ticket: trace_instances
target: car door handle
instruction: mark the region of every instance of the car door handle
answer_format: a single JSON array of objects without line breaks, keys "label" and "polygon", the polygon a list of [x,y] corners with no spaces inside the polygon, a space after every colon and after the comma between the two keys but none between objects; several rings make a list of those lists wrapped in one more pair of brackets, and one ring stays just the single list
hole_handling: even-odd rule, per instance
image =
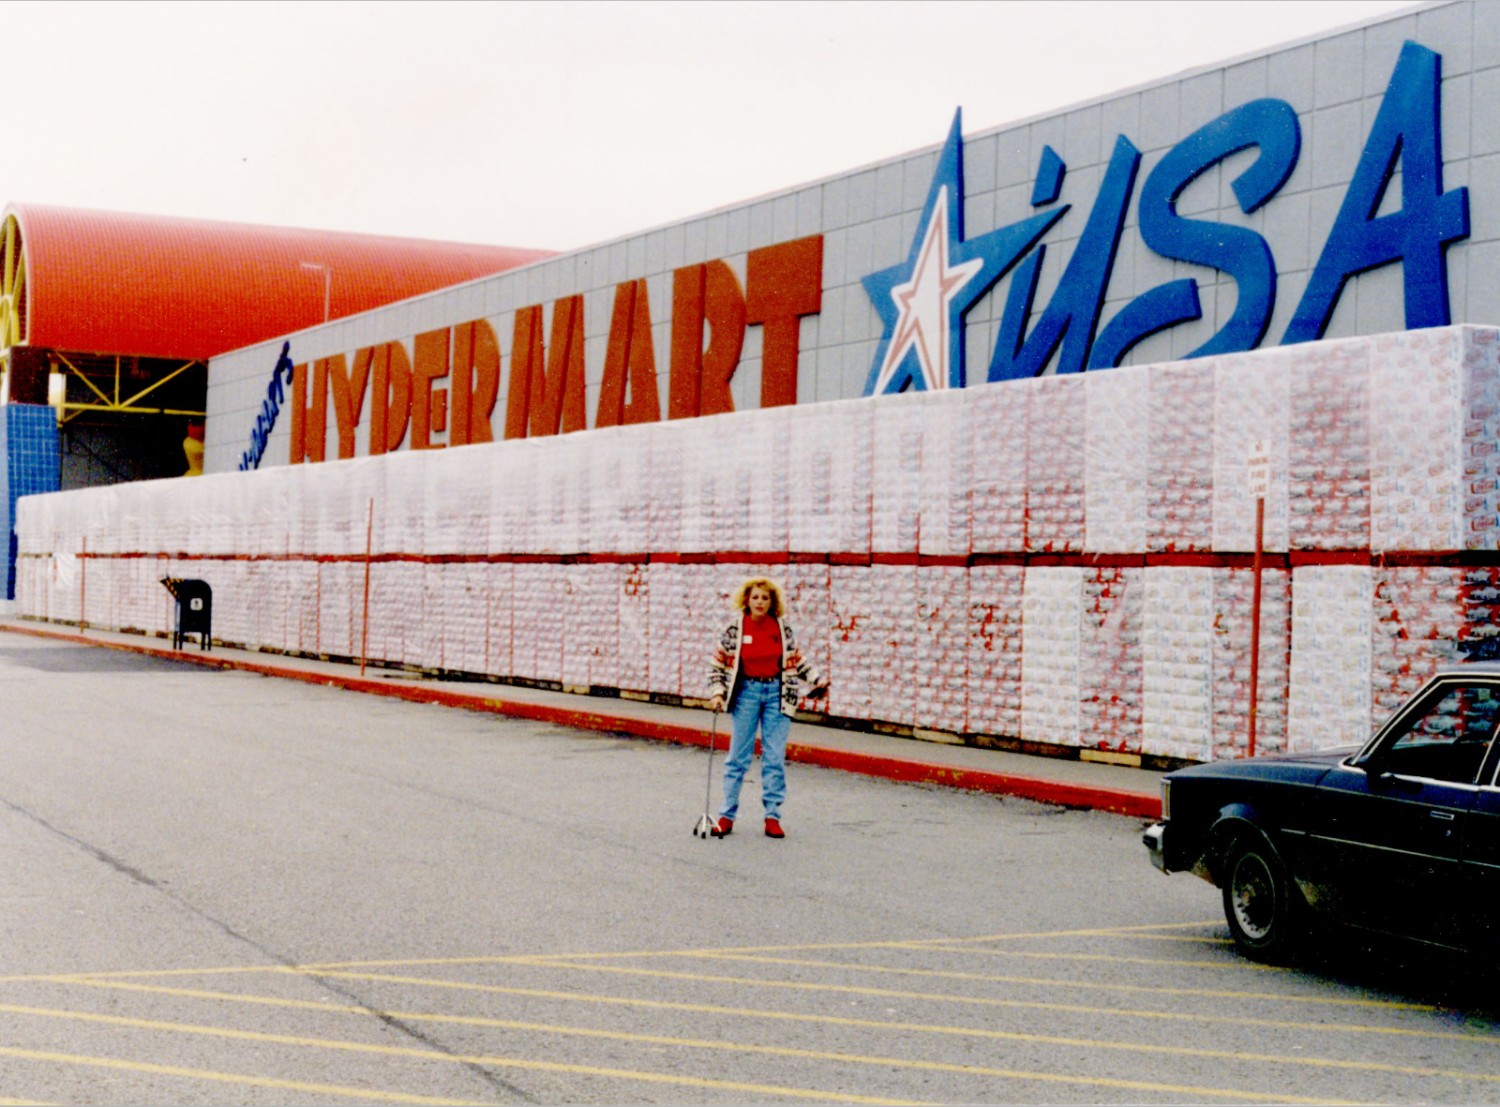
[{"label": "car door handle", "polygon": [[1456,817],[1455,813],[1439,810],[1431,810],[1428,815],[1434,819],[1445,821],[1454,821]]}]

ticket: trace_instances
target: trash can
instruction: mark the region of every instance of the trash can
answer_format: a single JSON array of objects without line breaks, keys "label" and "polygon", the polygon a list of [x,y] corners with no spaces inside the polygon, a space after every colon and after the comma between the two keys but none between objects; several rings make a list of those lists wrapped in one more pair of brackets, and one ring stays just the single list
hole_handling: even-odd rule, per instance
[{"label": "trash can", "polygon": [[207,582],[200,579],[162,578],[161,582],[176,600],[176,612],[173,639],[173,649],[182,649],[187,634],[196,634],[200,635],[200,649],[211,650],[212,589]]}]

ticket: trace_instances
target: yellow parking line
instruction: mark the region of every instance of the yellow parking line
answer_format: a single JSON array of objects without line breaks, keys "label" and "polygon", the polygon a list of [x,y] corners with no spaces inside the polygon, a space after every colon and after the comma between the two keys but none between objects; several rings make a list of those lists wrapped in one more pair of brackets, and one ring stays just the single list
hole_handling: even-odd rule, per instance
[{"label": "yellow parking line", "polygon": [[[1225,1088],[1033,1071],[751,1044],[711,1039],[692,1039],[491,1019],[465,1018],[463,1023],[530,1033],[546,1033],[611,1040],[641,1045],[665,1045],[688,1049],[711,1050],[1014,1080],[1234,1099],[1240,1101],[1304,1103],[1339,1103],[1322,1097],[1289,1096]],[[5,1013],[103,1023],[147,1029],[388,1055],[496,1066],[528,1065],[515,1059],[486,1056],[458,1056],[433,1051],[322,1039],[313,1039],[213,1027],[0,1004]],[[693,1086],[867,1103],[891,1101],[869,1097],[815,1093],[806,1090],[702,1080]],[[1064,1040],[1015,1034],[1011,1040],[1068,1042]],[[411,1018],[429,1021],[460,1021],[443,1016],[415,1015]],[[369,1016],[368,1010],[350,1006],[340,1012]],[[1095,1047],[1102,1043],[1080,1042],[1075,1044]],[[403,1014],[387,1012],[390,1017],[405,1018]],[[297,1006],[318,1006],[301,1000]],[[1152,1052],[1179,1052],[1170,1048]]]},{"label": "yellow parking line", "polygon": [[[580,971],[654,977],[701,983],[731,984],[735,986],[859,995],[907,1000],[1016,1009],[1032,1009],[1153,1019],[1319,1031],[1349,1030],[1443,1038],[1451,1036],[1444,1033],[1373,1027],[1347,1027],[1331,1024],[1182,1012],[1149,1011],[935,993],[924,993],[847,985],[833,985],[794,981],[779,981],[590,964],[545,963],[538,961],[537,967],[567,968]],[[424,977],[401,978],[335,972],[322,974],[333,977],[398,980],[414,984],[424,983]],[[1455,1035],[1457,1039],[1488,1043],[1492,1040],[1471,1035]],[[467,988],[484,986],[445,983],[438,986]],[[1205,995],[1235,996],[1235,992],[1214,993],[1203,991]],[[1095,986],[1101,990],[1121,987],[1101,984]],[[1381,1001],[1368,1001],[1367,1006],[1381,1007]],[[1365,1001],[1347,1001],[1356,1005]]]},{"label": "yellow parking line", "polygon": [[60,1053],[0,1046],[0,1055],[24,1060],[59,1063],[78,1066],[106,1068],[145,1074],[174,1076],[216,1082],[278,1089],[302,1093],[320,1094],[370,1101],[469,1107],[482,1107],[482,1102],[404,1094],[344,1086],[222,1072],[102,1057]]},{"label": "yellow parking line", "polygon": [[1283,974],[1288,971],[1277,966],[1234,959],[1215,960],[1176,958],[1157,958],[1074,952],[1059,952],[1019,949],[969,949],[947,946],[929,946],[933,951],[960,953],[972,958],[979,957],[1089,962],[1142,965],[1160,968],[1202,968],[1229,971],[1267,972]]},{"label": "yellow parking line", "polygon": [[442,966],[489,965],[528,963],[537,956],[566,958],[571,960],[685,956],[707,954],[801,952],[876,949],[918,949],[935,945],[978,944],[988,942],[1098,936],[1132,936],[1136,933],[1172,929],[1186,929],[1222,925],[1220,919],[1180,923],[1160,923],[1113,927],[991,934],[965,938],[943,937],[839,943],[820,943],[656,950],[594,951],[553,954],[527,954],[318,962],[289,966],[280,964],[216,966],[189,968],[90,971],[84,974],[72,973],[20,974],[0,976],[0,983],[64,981],[86,974],[90,979],[271,973],[276,974],[304,974],[321,970]]},{"label": "yellow parking line", "polygon": [[[1437,1011],[1435,1006],[1397,1001],[1319,996],[1291,996],[1236,990],[1110,983],[1093,980],[1074,980],[873,965],[797,958],[774,958],[748,955],[708,954],[701,959],[776,965],[834,969],[874,975],[899,975],[975,982],[1080,989],[1136,994],[1261,1000],[1274,1002],[1422,1012]],[[537,958],[525,963],[537,967],[567,967],[582,971],[647,972],[626,966],[601,966],[592,962],[576,963],[564,959]],[[720,979],[704,975],[705,980]],[[681,974],[696,979],[695,974]]]},{"label": "yellow parking line", "polygon": [[[988,1029],[822,1015],[812,1015],[721,1006],[582,994],[527,991],[525,997],[565,1000],[611,1006],[635,1006],[699,1014],[843,1026],[908,1034],[923,1034],[1137,1053],[1370,1072],[1499,1083],[1500,1075],[1376,1061],[1270,1054]],[[817,1052],[789,1048],[752,1046],[742,1043],[693,1040],[474,1016],[384,1009],[381,1014],[405,1022],[538,1032],[706,1048],[722,1048],[882,1065],[929,1067],[928,1063]],[[261,1005],[325,1013],[370,1016],[370,1009],[353,1005],[330,1005],[315,1001],[117,982],[99,982],[99,987],[252,1005]],[[0,1012],[24,1013],[30,1009],[0,1005]],[[957,1072],[951,1065],[938,1067]],[[1450,1035],[1467,1041],[1471,1037]]]},{"label": "yellow parking line", "polygon": [[[829,1092],[793,1087],[711,1079],[663,1073],[548,1062],[502,1056],[454,1054],[433,1050],[330,1039],[323,1039],[94,1013],[0,1004],[0,1012],[156,1031],[422,1060],[575,1074],[735,1092],[814,1100],[869,1104],[909,1104],[924,1107],[920,1102]],[[394,1102],[448,1104],[468,1102],[261,1078],[182,1069],[143,1062],[116,1061],[104,1058],[82,1058],[0,1047],[0,1056],[10,1055],[43,1060],[70,1060],[80,1064],[96,1064],[145,1072],[185,1075]],[[346,1012],[371,1015],[365,1008],[344,1008]]]}]

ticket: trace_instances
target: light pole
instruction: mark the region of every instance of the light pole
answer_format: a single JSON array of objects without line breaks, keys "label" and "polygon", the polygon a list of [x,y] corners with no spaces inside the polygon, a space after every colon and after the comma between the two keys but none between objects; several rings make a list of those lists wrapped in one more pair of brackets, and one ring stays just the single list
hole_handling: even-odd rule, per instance
[{"label": "light pole", "polygon": [[330,315],[331,291],[331,270],[328,266],[318,263],[304,261],[299,263],[300,268],[311,270],[319,270],[323,272],[325,289],[324,304],[324,321],[328,322]]}]

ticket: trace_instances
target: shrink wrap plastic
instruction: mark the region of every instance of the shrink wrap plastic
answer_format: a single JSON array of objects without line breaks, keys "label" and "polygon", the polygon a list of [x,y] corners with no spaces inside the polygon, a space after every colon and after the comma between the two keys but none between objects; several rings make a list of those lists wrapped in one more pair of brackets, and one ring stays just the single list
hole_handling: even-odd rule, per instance
[{"label": "shrink wrap plastic", "polygon": [[720,519],[718,540],[713,549],[747,550],[761,552],[785,552],[788,547],[787,505],[790,491],[787,469],[790,420],[786,407],[735,414],[723,419],[724,440],[720,447],[726,465],[728,493],[720,502],[730,513]]},{"label": "shrink wrap plastic", "polygon": [[1080,744],[1090,748],[1136,752],[1140,751],[1143,698],[1143,661],[1141,629],[1144,600],[1143,569],[1103,567],[1085,570],[1082,586],[1083,605],[1080,644]]},{"label": "shrink wrap plastic", "polygon": [[1292,584],[1292,625],[1287,734],[1287,750],[1299,752],[1362,742],[1369,737],[1372,714],[1371,658],[1373,585],[1371,568],[1360,566],[1302,566],[1294,570]]},{"label": "shrink wrap plastic", "polygon": [[1203,759],[1212,733],[1214,636],[1212,570],[1195,567],[1153,567],[1146,572],[1143,618],[1143,686],[1142,751],[1165,757]]},{"label": "shrink wrap plastic", "polygon": [[[685,448],[700,419],[670,423],[650,428],[646,449],[650,467],[650,480],[639,487],[638,494],[645,499],[647,519],[647,544],[643,549],[656,554],[679,552],[685,549],[683,531],[689,495],[696,494],[696,484],[690,482]],[[693,468],[700,464],[700,459],[693,458]]]},{"label": "shrink wrap plastic", "polygon": [[1152,551],[1207,551],[1214,547],[1215,422],[1216,376],[1213,363],[1200,361],[1163,365],[1147,370],[1150,386],[1149,436],[1142,453],[1147,459],[1146,483],[1148,498],[1146,548]]},{"label": "shrink wrap plastic", "polygon": [[[999,384],[971,387],[965,390],[969,412],[972,549],[978,553],[1027,550],[1028,422],[1033,388]],[[1038,465],[1051,465],[1050,455],[1037,458]]]},{"label": "shrink wrap plastic", "polygon": [[515,565],[515,601],[513,619],[513,659],[520,676],[543,682],[560,683],[563,678],[563,627],[567,599],[566,586],[568,568],[543,563]]},{"label": "shrink wrap plastic", "polygon": [[768,575],[766,566],[748,564],[716,565],[693,564],[678,566],[683,582],[681,597],[683,634],[677,639],[678,650],[677,670],[680,674],[680,684],[672,692],[699,700],[708,696],[707,675],[712,653],[718,644],[721,632],[734,616],[731,601],[734,592],[745,578],[755,575]]},{"label": "shrink wrap plastic", "polygon": [[913,693],[912,720],[915,726],[962,734],[968,728],[968,703],[970,684],[968,668],[969,572],[963,567],[925,566],[916,569],[916,644],[914,664],[908,674]]},{"label": "shrink wrap plastic", "polygon": [[1372,727],[1384,722],[1440,666],[1464,659],[1462,648],[1477,617],[1481,626],[1493,627],[1493,601],[1500,593],[1488,594],[1486,588],[1493,570],[1438,566],[1378,566],[1373,569]]},{"label": "shrink wrap plastic", "polygon": [[862,678],[870,683],[870,713],[873,718],[903,725],[913,725],[916,719],[916,696],[913,683],[919,668],[917,653],[917,570],[915,566],[876,564],[867,570],[872,588],[869,629],[864,639],[869,651],[869,667]]},{"label": "shrink wrap plastic", "polygon": [[607,611],[602,608],[602,597],[595,595],[595,565],[575,564],[562,567],[563,598],[561,608],[561,681],[566,688],[585,689],[593,682],[591,674],[600,639],[607,635],[618,641],[617,607]]},{"label": "shrink wrap plastic", "polygon": [[600,449],[595,456],[596,486],[615,521],[613,531],[602,540],[596,536],[594,549],[642,555],[651,549],[651,531],[653,504],[653,487],[661,476],[653,466],[653,443],[656,437],[651,426],[621,427],[616,440],[618,455]]},{"label": "shrink wrap plastic", "polygon": [[[735,538],[723,529],[733,510],[721,502],[733,495],[727,470],[727,457],[732,445],[727,436],[729,415],[708,418],[684,421],[670,426],[671,437],[677,439],[680,452],[677,461],[681,474],[681,496],[678,551],[685,553],[701,553],[734,548]],[[657,546],[653,542],[653,552],[676,552],[671,549]]]},{"label": "shrink wrap plastic", "polygon": [[1151,377],[1146,369],[1124,368],[1085,374],[1085,429],[1081,442],[1058,443],[1052,454],[1082,448],[1085,465],[1085,549],[1094,552],[1139,552],[1145,550],[1147,529],[1150,390]]},{"label": "shrink wrap plastic", "polygon": [[620,688],[629,691],[644,692],[649,690],[649,667],[653,613],[650,584],[652,578],[648,564],[643,561],[617,565],[618,572],[617,585],[619,598],[617,627],[618,637],[616,649]]},{"label": "shrink wrap plastic", "polygon": [[1464,422],[1460,461],[1463,498],[1463,549],[1500,550],[1500,331],[1464,327],[1460,332],[1462,337]]},{"label": "shrink wrap plastic", "polygon": [[877,553],[908,553],[917,551],[922,504],[923,434],[926,408],[932,403],[934,393],[914,393],[895,397],[892,402],[875,406],[870,463],[873,475],[871,506],[871,550]]},{"label": "shrink wrap plastic", "polygon": [[[1254,579],[1252,569],[1218,569],[1212,570],[1214,615],[1213,696],[1212,748],[1195,755],[1203,759],[1239,757],[1247,753],[1249,719],[1248,715]],[[1262,575],[1261,628],[1257,705],[1257,753],[1282,752],[1286,747],[1286,722],[1290,601],[1290,575],[1283,569],[1264,569]]]},{"label": "shrink wrap plastic", "polygon": [[1026,570],[1023,595],[1022,718],[1021,736],[1024,740],[1070,746],[1080,745],[1080,699],[1081,622],[1085,569],[1072,567],[1040,567]]},{"label": "shrink wrap plastic", "polygon": [[1025,569],[1019,566],[984,566],[971,567],[968,574],[969,600],[968,635],[968,689],[967,730],[977,733],[1015,736],[1021,733],[1022,624]]},{"label": "shrink wrap plastic", "polygon": [[870,506],[872,481],[871,440],[874,406],[866,401],[844,401],[803,407],[786,408],[788,423],[787,436],[788,548],[795,552],[868,554],[870,547]]},{"label": "shrink wrap plastic", "polygon": [[530,548],[526,552],[544,555],[569,555],[578,552],[579,499],[581,492],[570,468],[574,454],[573,441],[579,436],[553,436],[528,441],[531,445],[531,525]]},{"label": "shrink wrap plastic", "polygon": [[1460,598],[1460,626],[1454,650],[1459,656],[1470,659],[1500,659],[1500,569],[1493,567],[1470,567],[1461,575],[1462,587]]},{"label": "shrink wrap plastic", "polygon": [[1381,335],[1370,340],[1371,452],[1371,545],[1374,550],[1449,550],[1462,548],[1463,496],[1460,483],[1464,425],[1462,339],[1458,332],[1443,330]]},{"label": "shrink wrap plastic", "polygon": [[493,675],[507,676],[515,672],[512,647],[515,602],[514,565],[507,563],[485,564],[487,610],[486,635],[483,646],[487,662],[484,671]]},{"label": "shrink wrap plastic", "polygon": [[970,552],[970,461],[971,455],[970,406],[961,390],[947,390],[929,394],[922,408],[922,437],[919,489],[920,505],[918,547],[920,554],[942,556],[967,556]]},{"label": "shrink wrap plastic", "polygon": [[864,567],[834,565],[829,567],[830,647],[829,673],[831,682],[828,710],[834,715],[854,719],[870,719],[874,674],[878,664],[880,644],[874,619],[877,606],[888,601],[878,592],[874,575]]},{"label": "shrink wrap plastic", "polygon": [[[1201,361],[727,415],[647,426],[27,497],[18,506],[17,600],[21,614],[167,634],[174,608],[161,576],[203,577],[215,588],[215,636],[253,648],[354,657],[367,633],[369,659],[382,663],[698,697],[731,591],[751,572],[782,579],[809,661],[832,678],[832,715],[1201,760],[1242,752],[1248,712],[1250,574],[1248,568],[1118,565],[860,564],[872,551],[898,561],[968,555],[1238,553],[1252,548],[1254,511],[1244,469],[1253,441],[1271,442],[1266,548],[1364,554],[1500,549],[1500,334],[1465,326],[1280,348]],[[1359,740],[1437,666],[1456,656],[1500,656],[1500,568],[1447,565],[1356,567],[1336,564],[1265,572],[1257,748],[1302,748]],[[744,551],[832,555],[819,563],[739,564]],[[366,511],[375,502],[368,629],[363,608]]]},{"label": "shrink wrap plastic", "polygon": [[[787,603],[788,617],[797,634],[799,646],[808,662],[819,675],[827,677],[830,670],[830,628],[831,622],[829,566],[825,564],[794,564],[779,567],[772,577],[781,581]],[[820,712],[826,709],[826,701],[809,701],[804,698],[800,703],[805,709]]]},{"label": "shrink wrap plastic", "polygon": [[1213,548],[1220,551],[1250,551],[1254,549],[1256,505],[1248,484],[1248,460],[1257,441],[1264,440],[1270,445],[1270,478],[1264,518],[1264,548],[1269,551],[1286,551],[1289,543],[1288,486],[1290,446],[1291,369],[1302,349],[1294,347],[1227,356],[1214,362],[1214,429]]},{"label": "shrink wrap plastic", "polygon": [[[705,694],[708,657],[714,643],[711,637],[705,644],[690,643],[687,615],[687,570],[693,566],[652,561],[646,569],[646,590],[649,597],[649,621],[647,625],[647,690],[652,693],[672,695],[688,694]],[[683,652],[695,644],[701,652],[701,660],[690,659],[687,670],[683,670]]]},{"label": "shrink wrap plastic", "polygon": [[1027,446],[1027,519],[1026,550],[1040,552],[1082,552],[1086,529],[1085,493],[1086,463],[1082,441],[1087,425],[1087,375],[1038,378],[1031,382],[1030,415],[1025,431]]},{"label": "shrink wrap plastic", "polygon": [[1368,549],[1370,542],[1371,408],[1368,339],[1359,341],[1313,344],[1298,348],[1299,356],[1291,374],[1288,485],[1289,536],[1292,549]]}]

